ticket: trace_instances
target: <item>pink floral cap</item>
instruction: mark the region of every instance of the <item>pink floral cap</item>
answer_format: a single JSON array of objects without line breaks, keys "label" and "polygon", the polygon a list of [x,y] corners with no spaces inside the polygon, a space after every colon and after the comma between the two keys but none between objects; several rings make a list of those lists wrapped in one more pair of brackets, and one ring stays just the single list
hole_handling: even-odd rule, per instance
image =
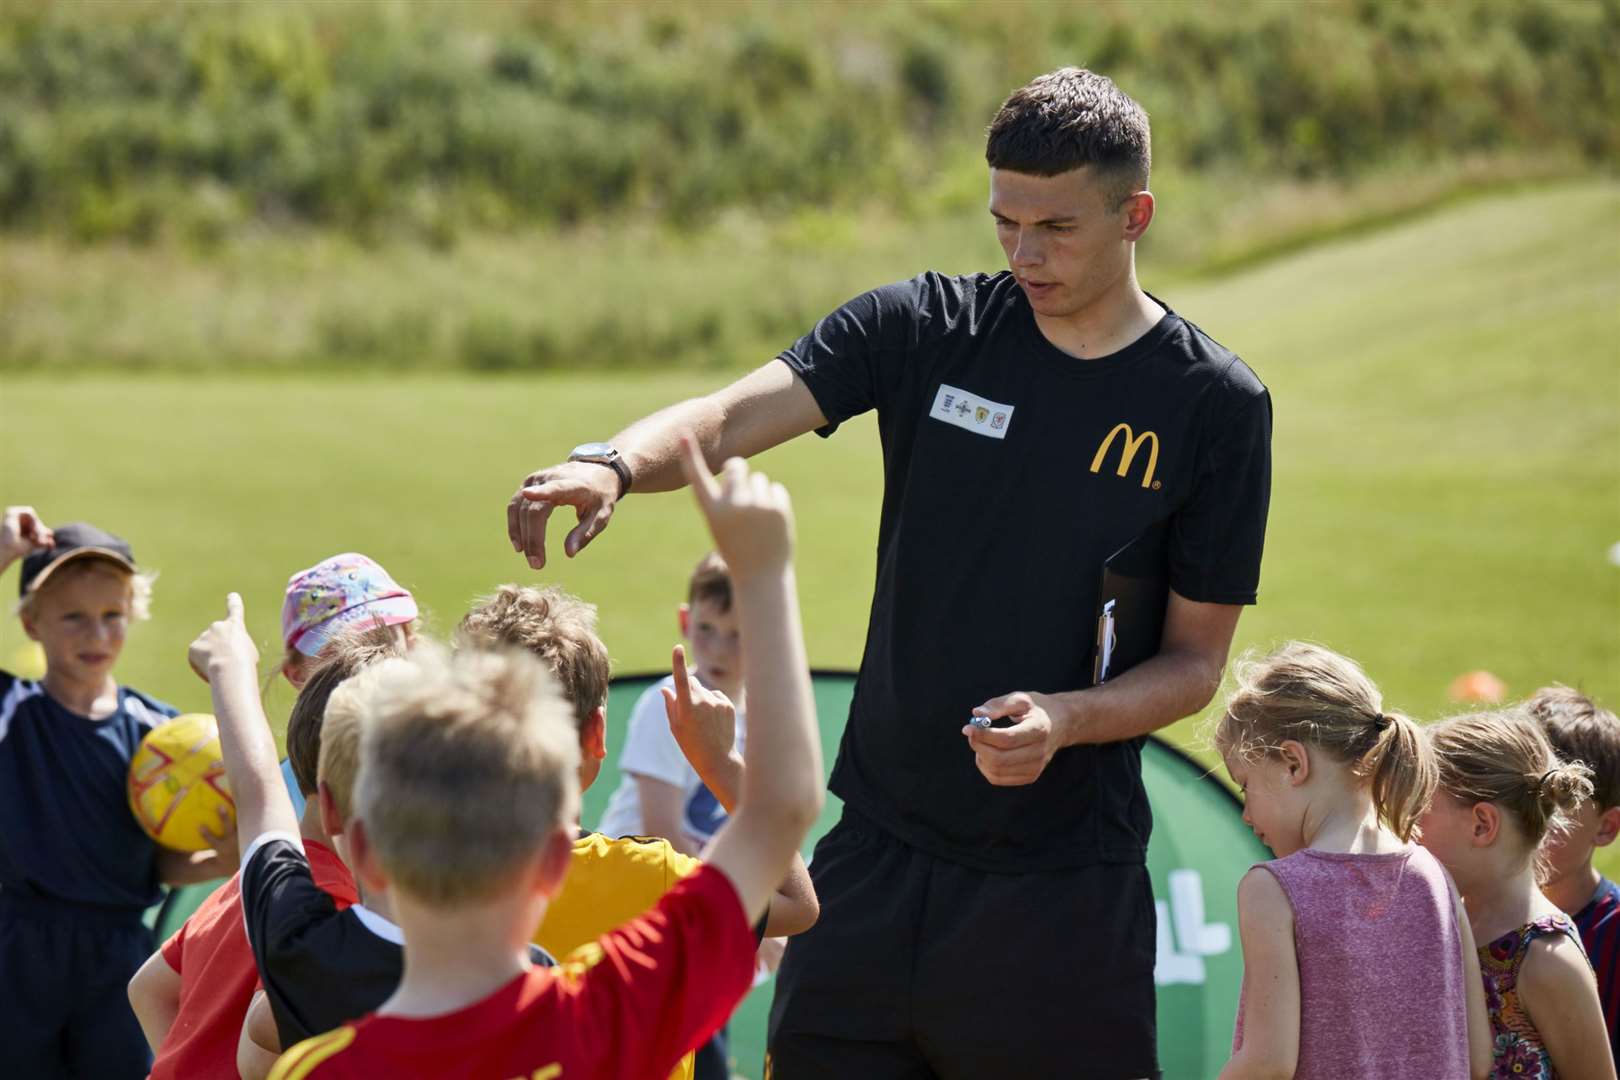
[{"label": "pink floral cap", "polygon": [[369,625],[395,625],[409,622],[418,617],[418,609],[412,594],[402,587],[375,561],[359,553],[344,553],[327,559],[290,577],[282,610],[282,631],[285,647],[315,658],[334,637],[349,629]]}]

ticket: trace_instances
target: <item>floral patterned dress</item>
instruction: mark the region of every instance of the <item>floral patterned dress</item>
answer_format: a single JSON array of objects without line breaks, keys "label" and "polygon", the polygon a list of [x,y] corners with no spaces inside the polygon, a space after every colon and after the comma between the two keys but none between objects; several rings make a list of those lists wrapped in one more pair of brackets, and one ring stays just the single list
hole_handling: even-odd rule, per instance
[{"label": "floral patterned dress", "polygon": [[1557,1080],[1557,1074],[1538,1032],[1520,1003],[1517,983],[1520,970],[1532,941],[1543,936],[1565,934],[1580,948],[1578,929],[1566,914],[1559,913],[1540,918],[1500,937],[1478,949],[1494,1044],[1493,1080]]}]

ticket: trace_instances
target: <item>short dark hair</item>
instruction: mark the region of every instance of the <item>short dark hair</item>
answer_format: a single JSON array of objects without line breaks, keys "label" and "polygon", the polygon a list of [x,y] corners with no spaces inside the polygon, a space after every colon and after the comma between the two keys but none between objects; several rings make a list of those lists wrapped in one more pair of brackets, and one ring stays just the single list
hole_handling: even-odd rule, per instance
[{"label": "short dark hair", "polygon": [[991,168],[1048,177],[1091,165],[1111,197],[1111,207],[1116,209],[1132,194],[1147,187],[1151,164],[1149,117],[1143,108],[1106,77],[1082,68],[1065,67],[1036,78],[1008,96],[988,128],[986,159]]},{"label": "short dark hair", "polygon": [[689,605],[702,601],[712,602],[723,614],[731,609],[733,598],[732,584],[727,564],[717,552],[710,552],[696,565],[689,581],[688,594]]},{"label": "short dark hair", "polygon": [[1538,722],[1562,761],[1584,763],[1593,773],[1594,800],[1600,810],[1620,805],[1620,718],[1577,690],[1564,686],[1556,685],[1539,689],[1525,703],[1525,707]]},{"label": "short dark hair", "polygon": [[407,648],[389,626],[366,626],[341,634],[327,646],[294,702],[288,721],[285,740],[288,759],[301,793],[308,798],[316,793],[322,729],[328,699],[340,684],[364,668],[385,658],[404,656]]}]

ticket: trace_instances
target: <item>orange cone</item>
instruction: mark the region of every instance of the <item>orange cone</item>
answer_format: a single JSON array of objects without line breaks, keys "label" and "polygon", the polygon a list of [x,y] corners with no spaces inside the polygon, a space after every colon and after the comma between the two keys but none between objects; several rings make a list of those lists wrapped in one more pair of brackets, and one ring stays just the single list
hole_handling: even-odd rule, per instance
[{"label": "orange cone", "polygon": [[1459,702],[1497,704],[1505,699],[1507,688],[1506,684],[1491,672],[1483,670],[1477,670],[1459,676],[1449,685],[1448,694],[1451,700]]}]

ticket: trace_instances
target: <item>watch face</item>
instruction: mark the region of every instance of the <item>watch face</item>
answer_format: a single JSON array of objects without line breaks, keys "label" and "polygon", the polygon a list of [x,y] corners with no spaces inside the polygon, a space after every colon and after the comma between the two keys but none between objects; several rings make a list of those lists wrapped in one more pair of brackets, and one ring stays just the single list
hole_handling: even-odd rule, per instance
[{"label": "watch face", "polygon": [[614,448],[607,442],[591,442],[576,446],[569,456],[573,459],[590,458],[604,458],[613,456]]}]

